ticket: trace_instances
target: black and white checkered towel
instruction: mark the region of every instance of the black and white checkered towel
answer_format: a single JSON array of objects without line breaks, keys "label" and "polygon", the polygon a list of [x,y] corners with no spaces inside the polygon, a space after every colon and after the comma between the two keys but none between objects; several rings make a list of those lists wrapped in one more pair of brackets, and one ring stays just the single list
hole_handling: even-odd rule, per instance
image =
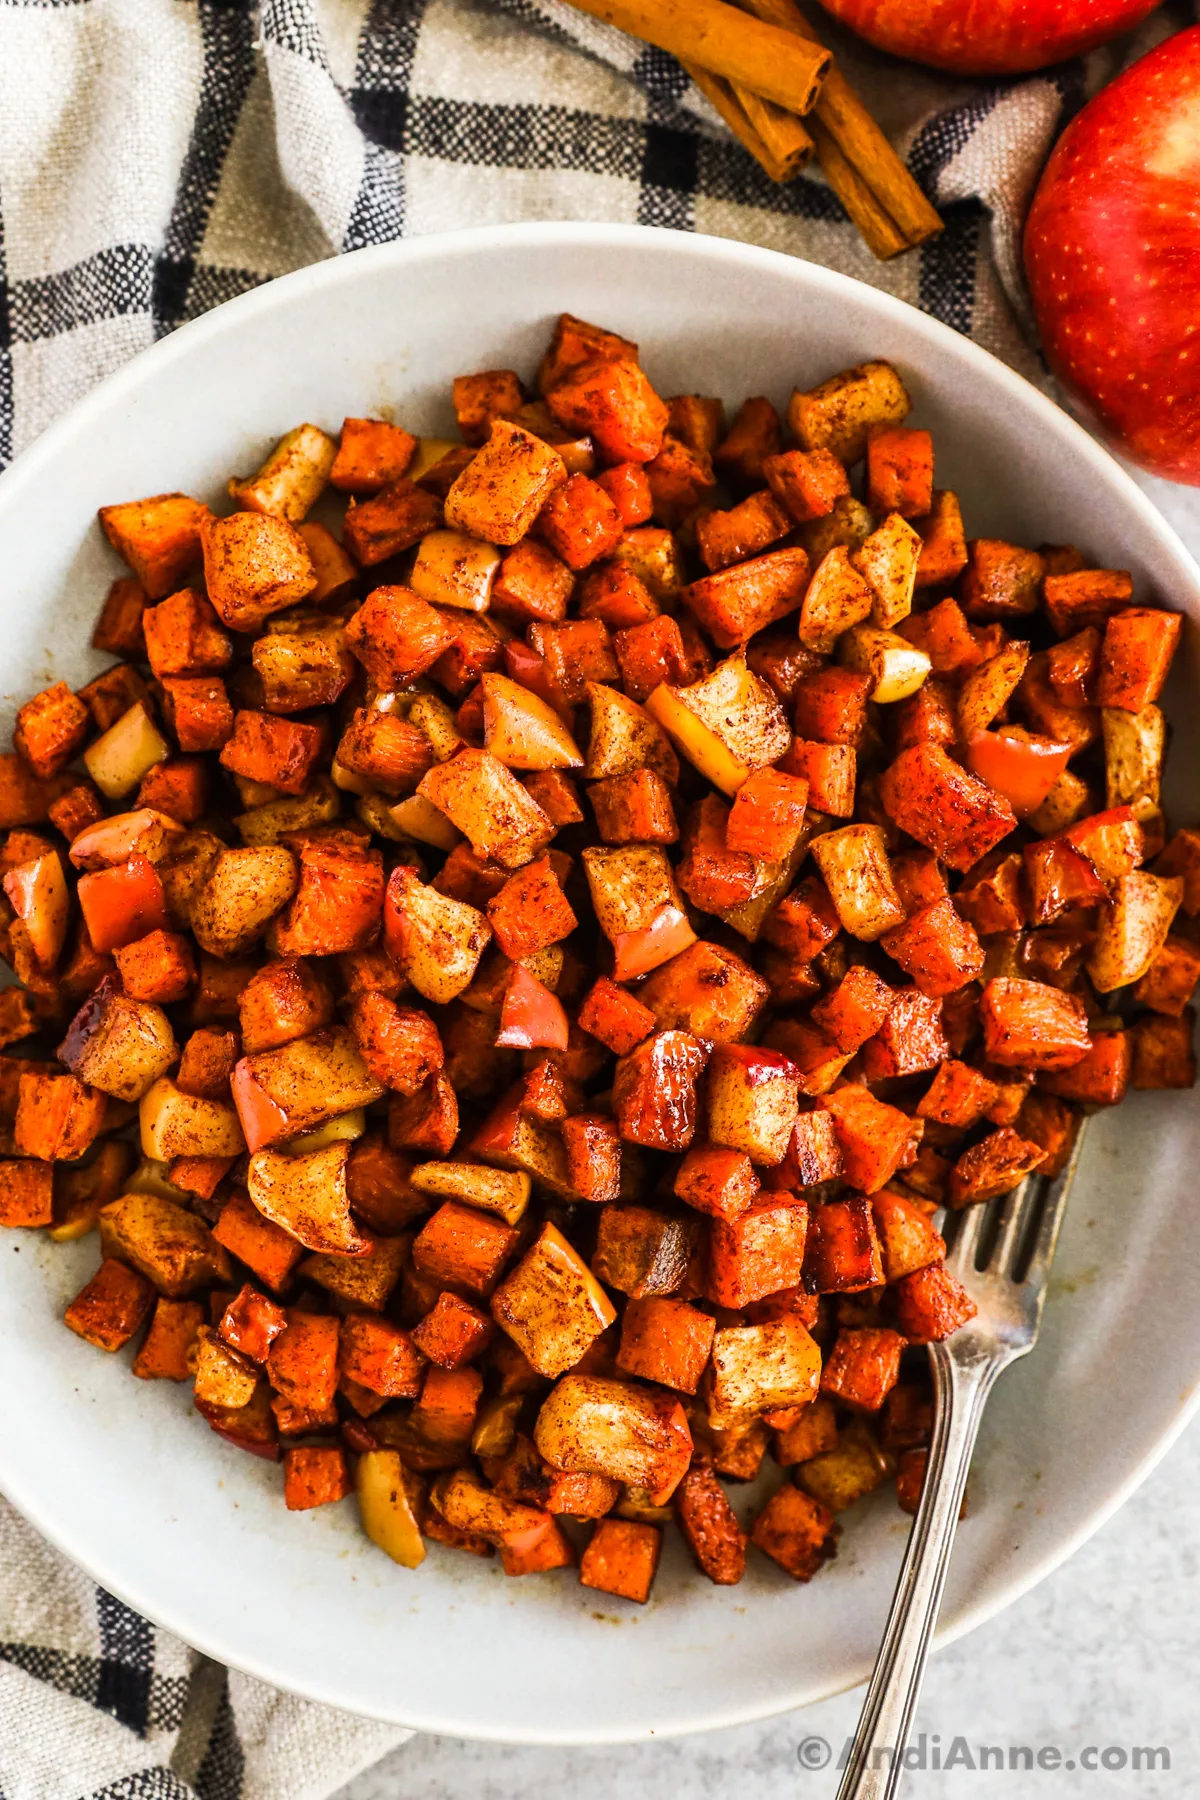
[{"label": "black and white checkered towel", "polygon": [[[728,134],[673,60],[549,0],[91,0],[0,0],[0,465],[96,381],[167,330],[249,287],[318,259],[389,239],[478,223],[535,218],[613,220],[729,236],[806,257],[882,286],[975,337],[1036,380],[1041,374],[1023,314],[1017,256],[1019,223],[1050,140],[1076,107],[1131,51],[1127,43],[1018,84],[955,83],[859,50],[830,33],[842,62],[945,216],[946,233],[917,252],[881,266],[869,255],[818,175],[775,188]],[[406,1734],[286,1696],[201,1658],[106,1594],[54,1552],[0,1499],[0,1800],[320,1800]],[[1139,49],[1193,16],[1181,0],[1153,18]]]}]

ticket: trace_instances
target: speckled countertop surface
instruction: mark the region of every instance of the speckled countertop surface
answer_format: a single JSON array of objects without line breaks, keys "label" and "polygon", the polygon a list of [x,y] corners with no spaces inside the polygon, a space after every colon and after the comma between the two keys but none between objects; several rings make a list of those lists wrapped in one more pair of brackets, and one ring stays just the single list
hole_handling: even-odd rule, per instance
[{"label": "speckled countertop surface", "polygon": [[[936,1657],[931,1664],[915,1729],[918,1751],[924,1733],[925,1767],[901,1791],[920,1800],[1165,1800],[1200,1793],[1200,1717],[1195,1676],[1200,1647],[1197,1575],[1200,1562],[1200,1429],[1195,1423],[1126,1506],[1070,1562],[991,1622]],[[655,1744],[570,1750],[507,1747],[420,1735],[341,1791],[336,1800],[528,1800],[551,1795],[583,1800],[684,1800],[753,1795],[755,1800],[832,1800],[839,1779],[833,1767],[818,1768],[827,1752],[835,1763],[858,1717],[860,1691],[761,1724]],[[1144,486],[1200,559],[1200,494],[1145,480]],[[1022,1748],[1032,1753],[1033,1771],[1014,1775],[1023,1765]]]}]

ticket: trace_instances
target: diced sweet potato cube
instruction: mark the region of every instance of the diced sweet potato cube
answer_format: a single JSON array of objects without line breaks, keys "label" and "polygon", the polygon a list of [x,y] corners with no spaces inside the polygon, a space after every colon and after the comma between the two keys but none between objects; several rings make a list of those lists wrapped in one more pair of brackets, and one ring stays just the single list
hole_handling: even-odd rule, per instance
[{"label": "diced sweet potato cube", "polygon": [[697,1210],[719,1219],[735,1220],[753,1205],[759,1190],[759,1181],[749,1156],[740,1151],[711,1145],[693,1146],[675,1173],[674,1190],[679,1197]]},{"label": "diced sweet potato cube", "polygon": [[643,466],[651,494],[654,518],[664,527],[675,528],[698,512],[710,498],[716,485],[710,456],[707,450],[691,445],[668,430],[664,435],[659,452]]},{"label": "diced sweet potato cube", "polygon": [[661,1550],[661,1531],[653,1525],[626,1520],[605,1518],[598,1522],[580,1564],[580,1579],[583,1586],[641,1603],[648,1600]]},{"label": "diced sweet potato cube", "polygon": [[929,1217],[910,1198],[893,1189],[885,1188],[872,1197],[872,1213],[880,1246],[885,1280],[891,1284],[916,1270],[945,1259],[945,1240],[934,1228]]},{"label": "diced sweet potato cube", "polygon": [[13,734],[14,746],[38,778],[47,779],[57,774],[80,750],[89,732],[91,721],[87,706],[61,681],[26,702],[19,710]]},{"label": "diced sweet potato cube", "polygon": [[619,1059],[614,1075],[613,1104],[622,1139],[656,1149],[679,1151],[688,1148],[694,1136],[698,1109],[696,1083],[709,1057],[698,1039],[684,1030],[661,1030]]},{"label": "diced sweet potato cube", "polygon": [[34,1228],[51,1225],[53,1219],[53,1163],[28,1160],[17,1161],[0,1161],[0,1226]]},{"label": "diced sweet potato cube", "polygon": [[155,677],[188,676],[219,673],[229,665],[233,656],[232,639],[220,628],[214,608],[197,589],[185,588],[146,609],[142,619],[147,658]]},{"label": "diced sweet potato cube", "polygon": [[898,1380],[901,1354],[906,1342],[895,1330],[843,1330],[839,1332],[822,1372],[820,1391],[856,1411],[877,1412]]},{"label": "diced sweet potato cube", "polygon": [[401,685],[428,671],[452,642],[455,627],[429,604],[405,587],[385,586],[374,589],[347,626],[346,640],[351,650],[379,688],[390,689]]},{"label": "diced sweet potato cube", "polygon": [[485,1346],[491,1334],[491,1326],[487,1316],[458,1295],[444,1291],[439,1296],[434,1308],[414,1329],[411,1342],[431,1361],[443,1368],[456,1369],[468,1362]]},{"label": "diced sweet potato cube", "polygon": [[1012,1127],[1004,1126],[991,1133],[979,1143],[970,1147],[958,1158],[951,1175],[949,1195],[951,1205],[956,1209],[987,1201],[1009,1192],[1044,1163],[1046,1154],[1039,1146],[1023,1139]]},{"label": "diced sweet potato cube", "polygon": [[1102,631],[1108,619],[1132,600],[1133,584],[1129,571],[1093,570],[1081,567],[1071,570],[1052,570],[1048,565],[1043,587],[1043,597],[1051,625],[1061,639],[1084,628],[1097,628]]},{"label": "diced sweet potato cube", "polygon": [[656,1027],[656,1015],[630,992],[602,976],[589,991],[580,1009],[578,1022],[582,1029],[598,1039],[617,1055],[625,1055],[646,1038]]},{"label": "diced sweet potato cube", "polygon": [[1137,1090],[1184,1089],[1196,1085],[1197,1065],[1193,1042],[1195,1018],[1194,1009],[1189,1008],[1178,1018],[1146,1015],[1134,1021],[1129,1034],[1132,1040],[1132,1086]]},{"label": "diced sweet potato cube", "polygon": [[1007,800],[956,764],[939,745],[923,744],[904,750],[885,771],[880,784],[880,796],[890,819],[931,850],[952,868],[966,871],[1015,827],[1016,817]]},{"label": "diced sweet potato cube", "polygon": [[621,1341],[616,1360],[617,1366],[627,1374],[694,1395],[709,1358],[716,1322],[682,1300],[651,1296],[628,1301],[622,1320]]},{"label": "diced sweet potato cube", "polygon": [[753,856],[767,860],[782,861],[791,855],[800,839],[809,795],[807,780],[802,776],[764,769],[752,773],[735,796],[726,827],[726,840],[730,850],[748,852]]},{"label": "diced sweet potato cube", "polygon": [[824,1397],[819,1397],[799,1408],[792,1409],[789,1423],[777,1428],[774,1445],[775,1460],[784,1468],[804,1462],[835,1447],[838,1435],[835,1409],[832,1401]]},{"label": "diced sweet potato cube", "polygon": [[417,1272],[446,1285],[466,1288],[470,1293],[487,1296],[518,1242],[518,1234],[500,1220],[454,1201],[444,1203],[417,1234],[412,1251],[413,1265]]},{"label": "diced sweet potato cube", "polygon": [[853,965],[836,987],[813,1006],[810,1017],[840,1050],[852,1053],[877,1032],[883,1024],[895,1000],[895,992],[873,972],[860,965]]},{"label": "diced sweet potato cube", "polygon": [[[207,506],[178,492],[99,509],[99,523],[111,545],[132,569],[148,598],[157,599],[173,590],[200,557],[200,525],[209,515]],[[122,646],[116,653],[127,653]]]},{"label": "diced sweet potato cube", "polygon": [[913,914],[901,925],[884,934],[881,945],[911,977],[923,994],[938,998],[957,991],[980,974],[984,965],[984,952],[973,925],[962,917],[948,898],[943,898]]},{"label": "diced sweet potato cube", "polygon": [[959,598],[966,616],[973,621],[1006,620],[1036,612],[1044,569],[1039,553],[994,539],[976,539],[968,545],[968,563],[959,584]]},{"label": "diced sweet potato cube", "polygon": [[730,649],[747,642],[753,635],[794,611],[801,603],[809,577],[809,562],[806,552],[798,546],[769,552],[700,579],[686,588],[684,597],[695,616],[719,648]]},{"label": "diced sweet potato cube", "polygon": [[1107,621],[1101,650],[1095,698],[1099,706],[1137,713],[1158,699],[1181,635],[1182,615],[1157,609],[1127,607],[1114,613]]},{"label": "diced sweet potato cube", "polygon": [[1155,872],[1161,876],[1178,877],[1184,882],[1181,909],[1190,916],[1200,912],[1200,829],[1185,828],[1176,832],[1156,861]]},{"label": "diced sweet potato cube", "polygon": [[659,617],[661,611],[658,601],[628,563],[611,559],[595,566],[579,585],[577,599],[580,619],[600,621],[612,631],[629,630]]},{"label": "diced sweet potato cube", "polygon": [[[386,1319],[370,1313],[352,1312],[342,1318],[339,1337],[339,1367],[343,1375],[375,1394],[388,1398],[416,1398],[422,1387],[422,1362],[414,1344],[426,1355],[430,1352],[418,1339]],[[467,1305],[453,1296],[442,1296],[463,1308]],[[478,1321],[482,1316],[467,1308]],[[483,1319],[484,1335],[487,1321]]]},{"label": "diced sweet potato cube", "polygon": [[191,1374],[190,1360],[200,1328],[205,1318],[205,1308],[200,1301],[176,1300],[160,1295],[156,1301],[149,1329],[132,1365],[132,1373],[142,1379],[166,1379],[183,1383]]},{"label": "diced sweet potato cube", "polygon": [[286,957],[345,954],[367,948],[377,935],[383,906],[384,884],[381,852],[350,842],[323,841],[313,838],[299,844],[300,874],[295,894],[273,926],[273,945],[279,955]]},{"label": "diced sweet potato cube", "polygon": [[884,1279],[880,1245],[873,1219],[870,1201],[861,1195],[844,1200],[827,1202],[810,1210],[805,1263],[805,1285],[816,1293],[854,1293],[882,1285]]},{"label": "diced sweet potato cube", "polygon": [[686,652],[678,621],[666,614],[615,631],[614,648],[626,694],[641,704],[661,683],[676,684],[686,682],[688,675]]},{"label": "diced sweet potato cube", "polygon": [[550,858],[542,856],[511,876],[487,905],[487,915],[498,944],[505,955],[514,960],[529,956],[568,936],[578,922],[564,895]]},{"label": "diced sweet potato cube", "polygon": [[675,842],[679,835],[669,787],[660,774],[648,767],[595,782],[587,791],[602,840],[608,844],[667,844]]},{"label": "diced sweet potato cube", "polygon": [[750,1540],[797,1581],[808,1582],[836,1553],[837,1526],[829,1508],[791,1484],[784,1483],[757,1516],[751,1529]]},{"label": "diced sweet potato cube", "polygon": [[437,1028],[428,1014],[419,1010],[399,1007],[384,995],[373,993],[360,996],[350,1014],[350,1026],[364,1060],[374,1078],[388,1088],[405,1095],[415,1095],[426,1081],[444,1066],[444,1052]]},{"label": "diced sweet potato cube", "polygon": [[611,499],[619,514],[626,529],[642,525],[652,517],[653,499],[643,465],[635,462],[624,462],[599,472],[595,477],[597,483]]},{"label": "diced sweet potato cube", "polygon": [[602,354],[561,373],[552,386],[543,388],[551,414],[561,426],[590,434],[604,460],[611,463],[648,463],[661,452],[669,411],[634,360],[609,361]]},{"label": "diced sweet potato cube", "polygon": [[1183,937],[1168,935],[1161,949],[1135,987],[1133,999],[1159,1013],[1176,1016],[1182,1014],[1200,979],[1200,947]]},{"label": "diced sweet potato cube", "polygon": [[72,1074],[47,1075],[23,1073],[20,1077],[20,1096],[13,1129],[13,1140],[19,1154],[49,1162],[76,1160],[86,1150],[104,1127],[108,1102],[105,1094],[84,1084]]},{"label": "diced sweet potato cube", "polygon": [[611,1118],[595,1113],[573,1115],[563,1120],[561,1128],[569,1182],[584,1200],[601,1203],[614,1200],[619,1196],[621,1181],[621,1144],[616,1125]]},{"label": "diced sweet potato cube", "polygon": [[154,1303],[154,1287],[142,1274],[111,1257],[106,1257],[97,1273],[67,1307],[64,1320],[68,1328],[88,1342],[108,1351],[116,1351],[132,1338],[144,1322]]},{"label": "diced sweet potato cube", "polygon": [[735,1585],[744,1575],[746,1539],[722,1486],[708,1463],[699,1461],[694,1463],[676,1490],[674,1504],[679,1525],[702,1572],[717,1585]]},{"label": "diced sweet potato cube", "polygon": [[259,712],[243,710],[236,713],[233,734],[222,749],[220,761],[231,772],[276,788],[285,793],[299,795],[306,791],[322,748],[322,735],[318,728]]},{"label": "diced sweet potato cube", "polygon": [[835,1179],[842,1172],[842,1156],[831,1115],[821,1108],[798,1115],[786,1156],[780,1165],[766,1172],[765,1183],[769,1188],[791,1192]]},{"label": "diced sweet potato cube", "polygon": [[235,717],[223,680],[215,677],[172,677],[163,679],[164,711],[168,726],[173,730],[180,749],[186,753],[220,751],[234,731]]},{"label": "diced sweet potato cube", "polygon": [[182,757],[155,766],[144,777],[138,790],[136,805],[157,811],[186,826],[196,824],[208,810],[210,785],[208,765],[200,757]]},{"label": "diced sweet potato cube", "polygon": [[111,584],[91,639],[92,648],[118,656],[141,658],[145,653],[142,619],[149,597],[138,581],[131,578],[119,578]]},{"label": "diced sweet potato cube", "polygon": [[788,1195],[784,1201],[766,1197],[732,1219],[715,1218],[711,1227],[707,1294],[716,1304],[736,1310],[768,1295],[798,1284],[802,1276],[808,1213],[804,1201]]},{"label": "diced sweet potato cube", "polygon": [[527,537],[512,547],[503,558],[492,588],[492,609],[522,623],[533,620],[558,622],[564,619],[574,585],[573,573],[549,546]]},{"label": "diced sweet potato cube", "polygon": [[606,492],[585,474],[574,474],[550,496],[537,518],[537,532],[571,571],[579,571],[611,553],[623,535],[624,523]]},{"label": "diced sweet potato cube", "polygon": [[403,476],[348,510],[343,527],[344,544],[360,565],[369,567],[409,549],[427,533],[441,526],[443,505],[436,496],[419,487]]},{"label": "diced sweet potato cube", "polygon": [[417,725],[394,714],[359,708],[351,717],[338,743],[335,759],[338,770],[347,772],[375,791],[393,798],[412,793],[434,762],[433,745]]},{"label": "diced sweet potato cube", "polygon": [[698,1221],[674,1218],[646,1206],[607,1206],[600,1215],[593,1264],[595,1274],[608,1286],[636,1298],[672,1294],[682,1285],[697,1236]]},{"label": "diced sweet potato cube", "polygon": [[894,1288],[896,1325],[911,1344],[922,1344],[942,1340],[975,1317],[978,1309],[968,1293],[941,1263],[935,1263],[900,1278]]},{"label": "diced sweet potato cube", "polygon": [[864,1087],[848,1084],[824,1096],[822,1103],[831,1114],[843,1158],[843,1176],[851,1185],[866,1194],[875,1193],[888,1182],[919,1142],[921,1126],[898,1109],[878,1100]]},{"label": "diced sweet potato cube", "polygon": [[335,1445],[294,1446],[284,1452],[284,1499],[287,1510],[304,1510],[339,1501],[352,1490],[343,1449]]},{"label": "diced sweet potato cube", "polygon": [[343,422],[338,449],[328,477],[331,485],[342,491],[358,495],[372,495],[398,480],[406,473],[416,451],[418,441],[401,427],[381,420],[347,417]]},{"label": "diced sweet potato cube", "polygon": [[196,979],[196,966],[189,939],[185,935],[159,930],[115,950],[115,960],[127,995],[132,999],[168,1005],[183,999]]},{"label": "diced sweet potato cube", "polygon": [[872,431],[867,442],[867,475],[868,503],[877,514],[897,513],[909,520],[929,515],[933,504],[933,445],[930,432],[904,427],[882,427]]},{"label": "diced sweet potato cube", "polygon": [[1039,1082],[1049,1093],[1087,1105],[1116,1105],[1124,1098],[1130,1077],[1132,1049],[1129,1033],[1122,1029],[1094,1030],[1089,1052],[1070,1068],[1044,1074]]},{"label": "diced sweet potato cube", "polygon": [[1049,1070],[1068,1068],[1083,1059],[1091,1047],[1086,1011],[1079,998],[1039,982],[1001,976],[986,983],[978,1006],[988,1060],[1009,1068]]},{"label": "diced sweet potato cube", "polygon": [[456,1093],[442,1071],[428,1078],[411,1096],[393,1094],[388,1108],[388,1139],[393,1147],[447,1156],[454,1146],[459,1130],[459,1112]]},{"label": "diced sweet potato cube", "polygon": [[940,1065],[929,1088],[916,1108],[917,1116],[959,1129],[969,1129],[983,1117],[997,1097],[997,1086],[980,1072],[960,1061],[948,1058]]},{"label": "diced sweet potato cube", "polygon": [[683,855],[678,868],[678,882],[694,905],[709,911],[720,912],[744,902],[754,894],[760,882],[760,870],[752,854],[730,846],[727,841],[727,828],[731,810],[716,794],[708,794],[687,814],[683,836]]},{"label": "diced sweet potato cube", "polygon": [[263,1217],[244,1193],[236,1190],[224,1206],[213,1228],[213,1238],[242,1262],[267,1285],[277,1291],[281,1290],[302,1254],[302,1246],[282,1228]]},{"label": "diced sweet potato cube", "polygon": [[265,1362],[272,1344],[286,1328],[287,1318],[283,1309],[246,1283],[225,1309],[218,1326],[219,1336],[233,1349],[257,1362]]},{"label": "diced sweet potato cube", "polygon": [[792,518],[785,506],[769,490],[759,490],[729,510],[702,513],[696,523],[697,544],[702,561],[711,572],[716,572],[757,556],[792,530]]}]

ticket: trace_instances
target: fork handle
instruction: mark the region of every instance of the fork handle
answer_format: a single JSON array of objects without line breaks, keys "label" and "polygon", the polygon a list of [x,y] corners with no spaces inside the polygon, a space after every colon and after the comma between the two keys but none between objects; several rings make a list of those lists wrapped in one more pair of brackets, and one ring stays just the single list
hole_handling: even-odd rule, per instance
[{"label": "fork handle", "polygon": [[952,1361],[941,1344],[930,1346],[935,1388],[935,1418],[925,1481],[878,1655],[837,1800],[891,1800],[899,1785],[902,1757],[923,1680],[931,1639],[938,1615],[966,1481],[983,1408],[1002,1360],[986,1354],[966,1362]]}]

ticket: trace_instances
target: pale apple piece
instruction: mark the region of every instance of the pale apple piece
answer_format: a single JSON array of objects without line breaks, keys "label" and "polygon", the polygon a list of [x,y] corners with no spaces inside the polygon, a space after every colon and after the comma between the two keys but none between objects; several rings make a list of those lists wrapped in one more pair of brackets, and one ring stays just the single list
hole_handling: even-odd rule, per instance
[{"label": "pale apple piece", "polygon": [[657,1391],[631,1382],[594,1376],[565,1374],[542,1405],[534,1429],[534,1440],[541,1455],[554,1467],[570,1472],[597,1473],[648,1491],[655,1504],[665,1503],[688,1468],[693,1444],[682,1407],[665,1400]]},{"label": "pale apple piece", "polygon": [[415,793],[386,808],[390,818],[404,838],[448,852],[454,849],[462,840],[462,835],[440,810],[424,797]]},{"label": "pale apple piece", "polygon": [[627,530],[612,553],[613,560],[623,563],[639,578],[660,603],[669,604],[682,590],[688,580],[682,550],[677,537],[672,531],[652,524]]},{"label": "pale apple piece", "polygon": [[447,1004],[470,986],[482,955],[493,935],[491,926],[480,910],[422,883],[414,871],[404,868],[394,870],[389,882],[384,918],[387,948],[417,992],[436,1004]]},{"label": "pale apple piece", "polygon": [[1095,810],[1093,795],[1086,781],[1068,767],[1061,773],[1046,799],[1024,822],[1041,836],[1052,836]]},{"label": "pale apple piece", "polygon": [[962,683],[958,697],[958,719],[961,738],[965,744],[978,732],[985,730],[1001,713],[1008,700],[1017,688],[1029,659],[1030,649],[1028,642],[1016,640],[1007,644],[996,654],[969,673]]},{"label": "pale apple piece", "polygon": [[1147,870],[1137,869],[1119,879],[1111,903],[1099,909],[1097,935],[1087,962],[1087,971],[1097,992],[1106,993],[1139,980],[1160,953],[1184,894],[1184,878],[1158,876]]},{"label": "pale apple piece", "polygon": [[826,884],[842,925],[850,934],[866,941],[874,941],[885,931],[904,921],[906,914],[895,887],[882,828],[869,824],[855,824],[822,834],[812,841],[811,853]]},{"label": "pale apple piece", "polygon": [[234,822],[244,843],[249,846],[275,845],[284,834],[306,829],[335,820],[340,814],[340,802],[335,785],[327,776],[318,774],[309,793],[299,797],[280,797],[255,806],[236,816]]},{"label": "pale apple piece", "polygon": [[430,532],[421,540],[408,584],[413,591],[429,602],[481,613],[489,608],[492,588],[502,555],[493,545],[459,531],[444,529]]},{"label": "pale apple piece", "polygon": [[150,1194],[173,1201],[186,1209],[190,1206],[193,1197],[169,1180],[169,1164],[142,1156],[122,1185],[123,1193]]},{"label": "pale apple piece", "polygon": [[280,1144],[383,1097],[386,1089],[372,1077],[350,1032],[341,1026],[292,1041],[278,1048],[243,1057],[235,1067],[232,1083],[233,1095],[249,1146],[254,1149]]},{"label": "pale apple piece", "polygon": [[76,1014],[58,1051],[59,1059],[82,1081],[117,1099],[132,1103],[140,1100],[174,1063],[179,1053],[169,1017],[158,1005],[129,998],[121,990],[119,978],[110,975],[101,983]]},{"label": "pale apple piece", "polygon": [[422,779],[416,791],[435,804],[468,839],[477,855],[501,862],[507,868],[516,869],[533,860],[553,839],[556,829],[509,768],[487,749],[466,748],[446,762],[435,766]]},{"label": "pale apple piece", "polygon": [[581,853],[596,918],[604,934],[612,941],[623,934],[648,928],[664,905],[683,911],[683,902],[675,881],[673,867],[664,850],[657,846],[629,845],[609,847],[592,846]]},{"label": "pale apple piece", "polygon": [[680,752],[717,787],[732,797],[753,770],[775,763],[787,750],[792,738],[781,705],[773,690],[747,667],[744,654],[739,652],[719,663],[709,675],[684,688],[661,683],[646,700],[646,711],[660,724]]},{"label": "pale apple piece", "polygon": [[120,865],[136,854],[156,865],[169,856],[184,829],[178,822],[152,808],[141,809],[105,818],[79,832],[72,840],[68,854],[72,865],[84,871],[90,872]]},{"label": "pale apple piece", "polygon": [[425,735],[431,745],[435,760],[440,763],[447,760],[463,747],[464,741],[458,729],[454,712],[442,696],[431,692],[417,692],[404,709],[404,716]]},{"label": "pale apple piece", "polygon": [[170,746],[154,724],[142,703],[137,702],[83,752],[83,760],[90,777],[107,799],[120,800],[138,786],[149,770],[170,756]]},{"label": "pale apple piece", "polygon": [[280,1152],[293,1156],[307,1154],[337,1142],[353,1142],[365,1135],[367,1128],[366,1108],[358,1107],[337,1116],[311,1130],[278,1145]]},{"label": "pale apple piece", "polygon": [[742,1045],[720,1045],[715,1048],[707,1068],[705,1086],[709,1141],[715,1145],[743,1152],[757,1165],[777,1166],[786,1156],[798,1114],[800,1071],[779,1051]]},{"label": "pale apple piece", "polygon": [[260,1213],[312,1251],[344,1255],[364,1255],[371,1249],[370,1240],[362,1236],[351,1217],[346,1182],[348,1143],[340,1141],[305,1155],[289,1155],[278,1149],[261,1149],[250,1157],[247,1180],[248,1195]]},{"label": "pale apple piece", "polygon": [[471,1439],[471,1452],[479,1458],[506,1455],[511,1448],[515,1439],[518,1416],[524,1403],[525,1395],[518,1394],[504,1396],[500,1395],[481,1401]]},{"label": "pale apple piece", "polygon": [[714,1338],[711,1360],[702,1389],[709,1408],[709,1426],[715,1430],[737,1429],[753,1417],[779,1409],[806,1404],[817,1397],[821,1371],[821,1351],[805,1327],[792,1318],[756,1325],[718,1329]]},{"label": "pale apple piece", "polygon": [[839,543],[831,546],[817,564],[803,599],[798,626],[799,641],[808,649],[823,655],[832,654],[840,637],[855,625],[869,618],[874,604],[874,593],[866,578],[853,565],[847,545]]},{"label": "pale apple piece", "polygon": [[1146,802],[1155,809],[1159,804],[1162,772],[1165,753],[1165,718],[1159,706],[1149,705],[1136,713],[1114,708],[1103,708],[1101,712],[1106,774],[1106,804],[1109,808]]},{"label": "pale apple piece", "polygon": [[194,1395],[196,1404],[220,1407],[241,1407],[248,1403],[258,1383],[259,1373],[253,1362],[232,1348],[211,1327],[202,1325],[197,1334],[195,1353],[195,1380]]},{"label": "pale apple piece", "polygon": [[868,676],[873,684],[868,698],[879,704],[891,704],[909,697],[923,685],[931,670],[931,660],[927,654],[896,633],[866,625],[857,625],[842,635],[837,644],[838,661],[844,666]]},{"label": "pale apple piece", "polygon": [[540,1537],[547,1527],[548,1514],[543,1510],[527,1505],[485,1485],[479,1476],[466,1469],[456,1469],[437,1476],[430,1491],[430,1502],[448,1524],[460,1530],[474,1533],[497,1545],[511,1546]]},{"label": "pale apple piece", "polygon": [[830,513],[800,525],[799,536],[814,569],[823,561],[831,549],[840,546],[851,552],[860,548],[870,534],[873,526],[872,513],[863,502],[849,495],[842,495],[837,499]]},{"label": "pale apple piece", "polygon": [[557,1228],[548,1222],[528,1251],[495,1291],[490,1307],[495,1320],[539,1373],[553,1379],[575,1365],[594,1341],[616,1319],[615,1307],[591,1270]]},{"label": "pale apple piece", "polygon": [[143,1094],[139,1106],[139,1128],[143,1155],[164,1164],[179,1156],[236,1157],[247,1147],[236,1111],[232,1104],[182,1093],[171,1078],[163,1075]]},{"label": "pale apple piece", "polygon": [[485,745],[489,753],[509,768],[527,771],[583,767],[584,757],[560,715],[544,699],[502,674],[488,673],[481,678]]},{"label": "pale apple piece", "polygon": [[29,946],[40,968],[45,971],[53,969],[64,947],[70,917],[71,899],[61,859],[56,849],[9,869],[3,879],[3,889],[25,931]]},{"label": "pale apple piece", "polygon": [[245,952],[259,939],[274,916],[292,899],[298,882],[298,864],[291,850],[281,845],[253,845],[224,850],[191,907],[189,922],[201,949],[224,959],[236,958]]},{"label": "pale apple piece", "polygon": [[868,583],[873,597],[871,617],[876,626],[889,630],[911,613],[917,567],[923,546],[920,534],[899,513],[890,513],[852,556],[853,565]]},{"label": "pale apple piece", "polygon": [[897,370],[885,360],[871,360],[833,376],[809,391],[794,390],[788,406],[788,426],[804,450],[827,449],[848,465],[862,459],[872,426],[901,424],[911,408],[911,402]]},{"label": "pale apple piece", "polygon": [[405,1469],[397,1451],[386,1449],[372,1449],[358,1456],[355,1471],[356,1492],[362,1524],[366,1535],[395,1562],[406,1568],[417,1568],[427,1554],[417,1521],[424,1486],[420,1479]]},{"label": "pale apple piece", "polygon": [[305,423],[285,434],[256,473],[252,477],[231,478],[228,491],[238,507],[298,524],[304,520],[326,487],[338,447],[337,442],[313,424]]},{"label": "pale apple piece", "polygon": [[458,441],[431,437],[420,437],[417,441],[417,447],[405,473],[408,480],[415,484],[450,453],[464,447]]},{"label": "pale apple piece", "polygon": [[643,768],[655,771],[670,785],[679,781],[679,763],[662,727],[643,707],[613,687],[589,681],[586,690],[591,709],[591,728],[584,774],[589,780],[631,773]]},{"label": "pale apple piece", "polygon": [[127,1192],[102,1208],[98,1219],[102,1255],[111,1255],[137,1269],[163,1294],[177,1299],[213,1282],[229,1282],[232,1277],[232,1263],[203,1220],[170,1199],[150,1192]]},{"label": "pale apple piece", "polygon": [[532,1190],[531,1177],[524,1172],[495,1169],[468,1162],[435,1161],[416,1166],[410,1173],[409,1180],[413,1188],[442,1200],[453,1199],[497,1215],[512,1227],[517,1224],[528,1207]]}]

